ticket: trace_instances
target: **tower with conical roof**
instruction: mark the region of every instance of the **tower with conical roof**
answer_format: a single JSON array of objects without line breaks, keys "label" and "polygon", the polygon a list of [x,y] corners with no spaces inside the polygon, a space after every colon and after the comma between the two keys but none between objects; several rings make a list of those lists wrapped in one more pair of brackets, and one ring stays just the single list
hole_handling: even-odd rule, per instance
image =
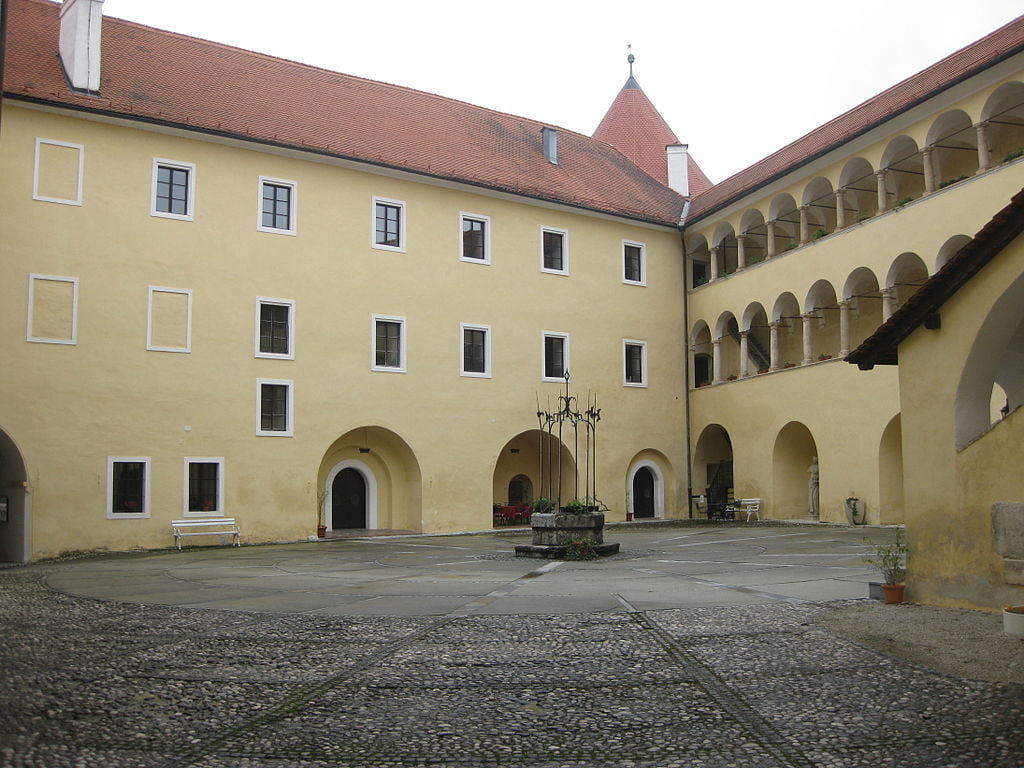
[{"label": "tower with conical roof", "polygon": [[693,197],[709,189],[712,184],[689,153],[686,145],[682,144],[634,78],[632,66],[635,58],[631,52],[628,58],[631,73],[593,134],[594,138],[612,145],[635,164],[651,176],[681,193]]}]

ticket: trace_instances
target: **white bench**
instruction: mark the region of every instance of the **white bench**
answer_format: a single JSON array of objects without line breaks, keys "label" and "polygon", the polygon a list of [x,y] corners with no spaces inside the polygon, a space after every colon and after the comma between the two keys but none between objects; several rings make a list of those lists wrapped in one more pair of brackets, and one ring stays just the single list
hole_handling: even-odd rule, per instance
[{"label": "white bench", "polygon": [[235,518],[195,518],[197,519],[172,520],[171,525],[177,548],[181,550],[181,538],[187,536],[220,535],[231,535],[235,546],[240,546],[240,530]]},{"label": "white bench", "polygon": [[761,502],[761,498],[745,498],[741,499],[736,499],[733,504],[738,513],[746,513],[746,521],[750,523],[752,516],[760,522],[759,510]]}]

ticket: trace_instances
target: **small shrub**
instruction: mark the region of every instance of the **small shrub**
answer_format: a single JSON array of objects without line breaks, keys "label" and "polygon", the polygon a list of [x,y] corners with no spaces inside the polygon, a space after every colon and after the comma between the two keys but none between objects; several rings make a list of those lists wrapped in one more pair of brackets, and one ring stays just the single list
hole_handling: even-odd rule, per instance
[{"label": "small shrub", "polygon": [[944,181],[939,184],[940,189],[947,187],[958,182],[968,178],[968,175],[964,174],[954,178]]},{"label": "small shrub", "polygon": [[532,504],[532,509],[533,513],[542,514],[551,512],[554,506],[552,500],[542,497],[535,500]]},{"label": "small shrub", "polygon": [[832,359],[833,356],[831,354],[823,353],[818,356],[818,360],[821,361],[828,360]]},{"label": "small shrub", "polygon": [[730,374],[727,378],[728,381],[733,381],[738,379],[738,376],[735,374]]},{"label": "small shrub", "polygon": [[914,199],[911,195],[900,199],[896,202],[895,207],[900,208],[913,201]]},{"label": "small shrub", "polygon": [[789,251],[794,249],[798,247],[796,242],[790,242],[785,246],[784,251]]},{"label": "small shrub", "polygon": [[597,559],[598,555],[594,548],[593,543],[587,540],[577,539],[569,541],[566,548],[565,560],[572,561],[587,561]]},{"label": "small shrub", "polygon": [[769,372],[769,368],[759,368],[757,372],[759,374],[763,374]]},{"label": "small shrub", "polygon": [[813,238],[818,239],[822,238],[830,234],[830,232],[823,228],[818,228],[814,233]]},{"label": "small shrub", "polygon": [[1003,162],[1009,162],[1018,158],[1024,156],[1024,147],[1020,147],[1007,153],[1003,158]]},{"label": "small shrub", "polygon": [[795,363],[790,362],[787,362],[783,363],[782,368],[786,369],[795,367]]},{"label": "small shrub", "polygon": [[859,211],[854,220],[859,223],[871,218],[871,214],[864,211]]},{"label": "small shrub", "polygon": [[902,583],[906,577],[906,556],[910,550],[902,538],[901,529],[897,529],[895,540],[890,544],[882,544],[874,545],[874,555],[864,558],[864,561],[878,568],[886,584],[895,584]]},{"label": "small shrub", "polygon": [[583,501],[575,499],[563,506],[562,511],[571,514],[581,514],[589,511]]}]

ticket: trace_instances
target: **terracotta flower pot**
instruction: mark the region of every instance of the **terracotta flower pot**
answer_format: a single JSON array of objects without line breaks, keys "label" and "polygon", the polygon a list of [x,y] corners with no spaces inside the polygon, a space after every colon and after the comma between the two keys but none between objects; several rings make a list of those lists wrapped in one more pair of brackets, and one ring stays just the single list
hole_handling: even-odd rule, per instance
[{"label": "terracotta flower pot", "polygon": [[904,596],[905,584],[882,584],[884,599],[884,604],[902,604]]}]

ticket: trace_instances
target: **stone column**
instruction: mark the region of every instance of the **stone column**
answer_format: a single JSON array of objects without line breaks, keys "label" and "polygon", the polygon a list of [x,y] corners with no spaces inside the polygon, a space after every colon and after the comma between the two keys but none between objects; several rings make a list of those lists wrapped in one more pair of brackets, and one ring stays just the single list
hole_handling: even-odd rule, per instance
[{"label": "stone column", "polygon": [[987,135],[988,122],[980,122],[975,126],[977,135],[978,169],[976,173],[981,174],[988,170],[990,166],[990,154]]},{"label": "stone column", "polygon": [[813,322],[812,311],[802,315],[802,328],[803,332],[802,337],[803,356],[802,365],[810,364],[813,360],[812,353],[813,355],[812,332]]},{"label": "stone column", "polygon": [[737,271],[746,268],[745,243],[745,236],[741,234],[737,236]]},{"label": "stone column", "polygon": [[881,169],[876,171],[877,189],[877,197],[878,207],[877,214],[881,214],[887,211],[888,207],[888,197],[886,187],[886,169]]},{"label": "stone column", "polygon": [[722,365],[721,338],[712,341],[712,383],[721,383],[722,379],[721,371]]},{"label": "stone column", "polygon": [[930,146],[926,146],[921,149],[924,174],[924,184],[926,193],[931,193],[937,190],[933,161],[932,157],[934,152],[934,148]]},{"label": "stone column", "polygon": [[749,375],[748,354],[749,346],[748,337],[749,331],[740,331],[740,363],[739,378],[745,378]]},{"label": "stone column", "polygon": [[776,321],[769,324],[770,336],[770,371],[778,370],[780,366],[779,355],[779,337],[780,321]]},{"label": "stone column", "polygon": [[716,246],[710,249],[710,282],[719,278],[719,259],[720,247]]},{"label": "stone column", "polygon": [[766,224],[767,239],[766,240],[766,258],[770,258],[776,256],[776,247],[775,224],[775,220],[768,220]]},{"label": "stone column", "polygon": [[837,231],[845,228],[846,224],[845,197],[845,188],[839,188],[835,191],[836,211],[836,227]]},{"label": "stone column", "polygon": [[885,322],[893,314],[895,302],[894,289],[891,288],[881,289],[882,301],[882,321]]},{"label": "stone column", "polygon": [[840,344],[839,357],[844,358],[850,353],[850,318],[852,309],[850,300],[844,300],[839,302]]},{"label": "stone column", "polygon": [[799,206],[799,245],[805,245],[809,240],[809,222],[808,218],[809,206]]}]

